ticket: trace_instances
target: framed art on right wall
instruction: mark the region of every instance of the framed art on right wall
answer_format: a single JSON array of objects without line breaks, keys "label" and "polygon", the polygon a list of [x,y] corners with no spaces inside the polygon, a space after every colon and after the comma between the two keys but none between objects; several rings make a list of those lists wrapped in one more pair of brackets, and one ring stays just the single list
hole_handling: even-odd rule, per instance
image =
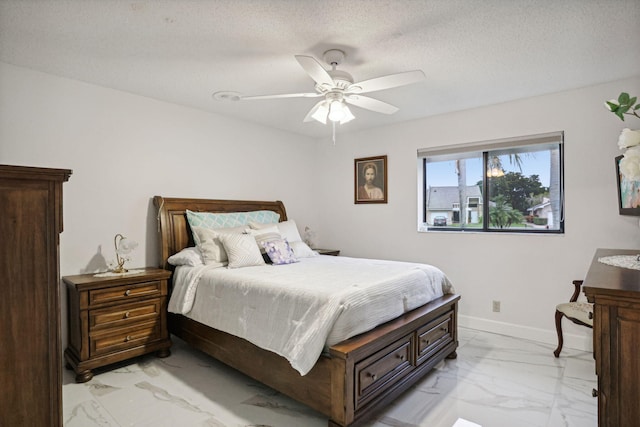
[{"label": "framed art on right wall", "polygon": [[616,166],[617,182],[619,209],[619,215],[629,215],[640,216],[640,181],[636,181],[627,179],[620,173],[620,161],[623,157],[622,155],[615,158]]}]

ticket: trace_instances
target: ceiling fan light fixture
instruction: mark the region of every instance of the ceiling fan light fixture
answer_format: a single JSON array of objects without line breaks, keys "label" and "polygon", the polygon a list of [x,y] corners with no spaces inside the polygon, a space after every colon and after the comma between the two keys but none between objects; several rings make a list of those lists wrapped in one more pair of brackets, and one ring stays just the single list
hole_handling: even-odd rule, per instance
[{"label": "ceiling fan light fixture", "polygon": [[312,118],[319,122],[323,124],[326,124],[329,111],[329,109],[326,101],[319,104],[316,110],[311,116],[311,118]]},{"label": "ceiling fan light fixture", "polygon": [[346,106],[341,102],[343,101],[335,100],[330,103],[328,117],[330,121],[336,122],[340,122],[344,119],[346,115],[345,110]]},{"label": "ceiling fan light fixture", "polygon": [[340,124],[344,124],[349,122],[356,118],[355,117],[351,112],[347,105],[344,105],[344,109],[343,107],[344,113],[345,113],[343,118],[340,122]]}]

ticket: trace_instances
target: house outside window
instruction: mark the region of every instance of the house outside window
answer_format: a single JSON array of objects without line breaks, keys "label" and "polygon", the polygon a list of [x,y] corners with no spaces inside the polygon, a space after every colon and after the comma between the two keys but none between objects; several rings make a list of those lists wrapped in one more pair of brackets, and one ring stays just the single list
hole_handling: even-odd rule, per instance
[{"label": "house outside window", "polygon": [[559,234],[564,232],[563,157],[563,132],[429,149],[418,150],[419,178],[422,193],[419,197],[418,231],[461,231]]}]

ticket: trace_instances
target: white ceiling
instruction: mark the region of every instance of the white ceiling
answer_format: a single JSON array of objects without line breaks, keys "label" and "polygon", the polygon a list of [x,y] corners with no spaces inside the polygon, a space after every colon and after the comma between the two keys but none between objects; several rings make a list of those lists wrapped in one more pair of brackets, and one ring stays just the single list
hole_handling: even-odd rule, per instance
[{"label": "white ceiling", "polygon": [[322,62],[323,51],[338,47],[347,53],[346,62],[337,68],[350,72],[356,81],[419,68],[427,75],[425,82],[370,94],[401,109],[391,117],[352,107],[357,119],[340,127],[338,133],[374,127],[442,113],[555,92],[640,75],[640,0],[195,0],[188,1],[148,0],[0,0],[0,61],[74,79],[224,115],[314,137],[330,136],[330,127],[316,122],[301,122],[317,99],[301,98],[231,102],[214,100],[212,94],[218,91],[236,91],[246,95],[300,92],[313,92],[314,83],[295,60],[294,54],[312,55]]}]

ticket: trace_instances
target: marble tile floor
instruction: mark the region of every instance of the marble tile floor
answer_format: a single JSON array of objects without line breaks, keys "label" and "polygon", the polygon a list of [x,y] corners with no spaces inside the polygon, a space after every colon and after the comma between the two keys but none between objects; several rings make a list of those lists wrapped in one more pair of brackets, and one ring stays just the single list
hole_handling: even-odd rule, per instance
[{"label": "marble tile floor", "polygon": [[[591,352],[564,349],[559,359],[554,358],[550,345],[474,330],[460,328],[458,359],[445,361],[368,423],[366,427],[451,427],[460,419],[486,427],[597,427],[597,399],[591,396],[591,390],[597,386]],[[73,372],[65,369],[63,391],[64,423],[66,427],[162,426],[201,427],[326,427],[328,422],[324,416],[248,378],[174,338],[171,356],[162,360],[150,354],[105,370],[97,370],[92,380],[83,384],[75,384]]]}]

